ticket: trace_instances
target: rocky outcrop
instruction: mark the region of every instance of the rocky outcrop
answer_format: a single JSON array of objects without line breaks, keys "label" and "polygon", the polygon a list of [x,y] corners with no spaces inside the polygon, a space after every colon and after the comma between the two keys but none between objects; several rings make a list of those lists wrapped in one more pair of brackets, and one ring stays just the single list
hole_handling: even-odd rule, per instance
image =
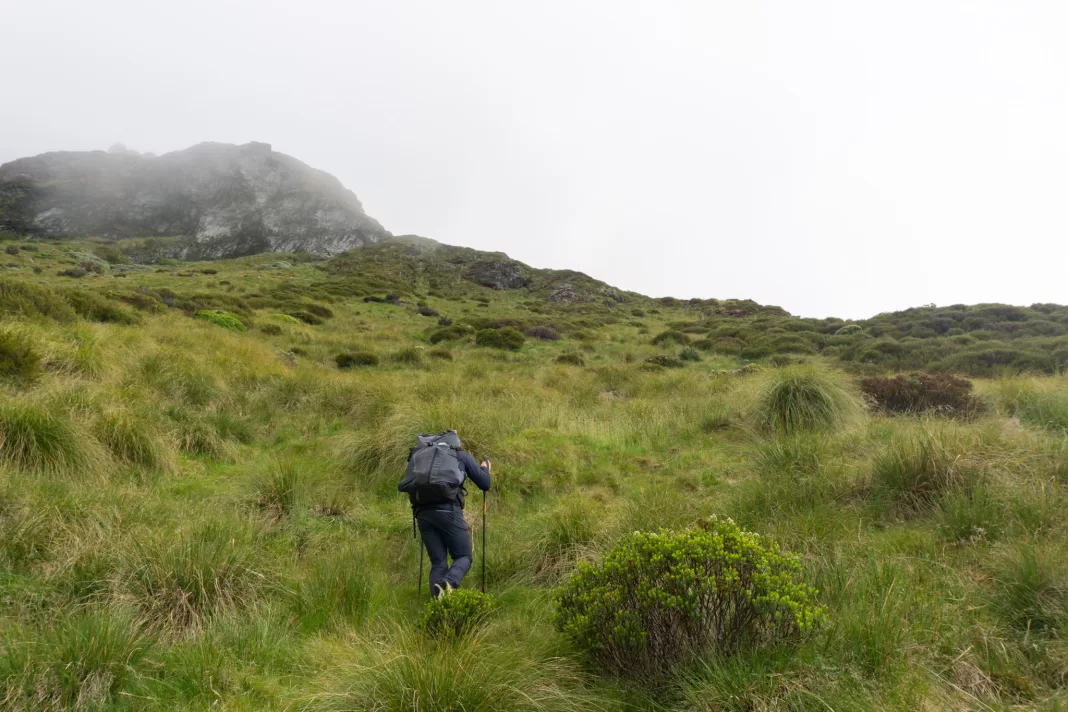
[{"label": "rocky outcrop", "polygon": [[477,283],[490,288],[500,290],[517,289],[527,286],[530,281],[522,264],[512,261],[490,260],[483,260],[472,265],[468,272],[468,278]]},{"label": "rocky outcrop", "polygon": [[157,157],[117,147],[108,152],[57,152],[17,160],[0,166],[0,230],[44,237],[184,237],[178,246],[182,257],[202,259],[237,256],[274,251],[304,251],[322,255],[332,255],[391,236],[379,223],[365,213],[357,197],[332,176],[271,149],[271,145],[255,142],[243,145],[207,143]]}]

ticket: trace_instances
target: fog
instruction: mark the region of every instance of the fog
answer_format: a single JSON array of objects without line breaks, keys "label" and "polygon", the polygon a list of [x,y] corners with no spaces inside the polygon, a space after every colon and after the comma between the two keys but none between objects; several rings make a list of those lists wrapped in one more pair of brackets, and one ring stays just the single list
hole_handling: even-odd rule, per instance
[{"label": "fog", "polygon": [[4,92],[0,104],[0,162],[47,151],[104,149],[118,141],[135,150],[163,153],[204,141],[261,141],[335,175],[360,197],[367,212],[396,234],[417,233],[451,244],[505,252],[534,266],[581,270],[622,288],[657,296],[751,298],[805,316],[861,317],[922,304],[1067,302],[1068,212],[1068,4],[1057,2],[600,2],[205,2],[0,0]]}]

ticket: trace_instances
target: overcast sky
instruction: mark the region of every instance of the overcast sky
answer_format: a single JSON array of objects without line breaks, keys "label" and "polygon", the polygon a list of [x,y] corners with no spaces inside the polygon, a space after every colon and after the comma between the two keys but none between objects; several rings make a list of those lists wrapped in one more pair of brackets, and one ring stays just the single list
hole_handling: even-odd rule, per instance
[{"label": "overcast sky", "polygon": [[263,142],[339,177],[387,229],[508,254],[534,266],[578,269],[620,287],[656,296],[750,298],[805,316],[861,317],[922,304],[1068,302],[1068,4],[1060,0],[841,2],[600,1],[362,2],[182,0],[1,1],[0,162],[52,150],[105,149],[114,142],[158,154],[204,141]]}]

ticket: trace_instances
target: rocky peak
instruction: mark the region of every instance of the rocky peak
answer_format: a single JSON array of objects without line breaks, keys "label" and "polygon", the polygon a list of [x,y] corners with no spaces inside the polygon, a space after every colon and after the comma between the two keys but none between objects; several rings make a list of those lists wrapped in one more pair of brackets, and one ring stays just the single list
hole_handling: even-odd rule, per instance
[{"label": "rocky peak", "polygon": [[17,160],[0,166],[0,229],[44,237],[182,237],[181,255],[187,258],[219,258],[274,251],[305,251],[328,256],[391,236],[387,231],[364,211],[357,197],[332,176],[272,149],[269,143],[252,142],[242,145],[203,143],[184,150],[158,156],[136,153],[117,143],[111,151],[57,152]]}]

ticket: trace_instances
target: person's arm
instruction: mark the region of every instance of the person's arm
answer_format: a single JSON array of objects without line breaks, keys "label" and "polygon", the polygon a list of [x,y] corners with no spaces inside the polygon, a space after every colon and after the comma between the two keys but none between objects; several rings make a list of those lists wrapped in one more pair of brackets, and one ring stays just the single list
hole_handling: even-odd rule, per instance
[{"label": "person's arm", "polygon": [[489,491],[491,486],[491,479],[490,472],[486,469],[481,467],[470,454],[461,450],[458,454],[458,458],[468,478],[472,480],[478,488],[484,491]]}]

